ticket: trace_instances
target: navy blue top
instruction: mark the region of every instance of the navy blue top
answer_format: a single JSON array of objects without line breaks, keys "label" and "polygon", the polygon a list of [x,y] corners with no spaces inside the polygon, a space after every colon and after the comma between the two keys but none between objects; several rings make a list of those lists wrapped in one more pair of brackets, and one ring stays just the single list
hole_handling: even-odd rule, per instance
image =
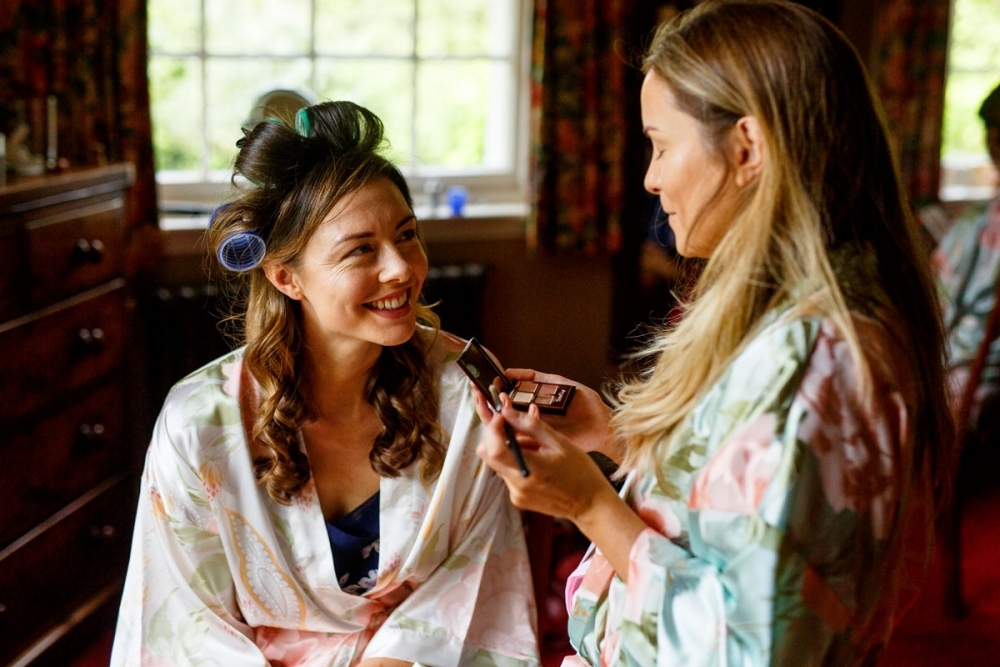
[{"label": "navy blue top", "polygon": [[346,515],[333,523],[325,522],[333,554],[335,568],[339,578],[338,582],[342,590],[348,593],[360,595],[373,587],[377,578],[379,555],[379,491]]}]

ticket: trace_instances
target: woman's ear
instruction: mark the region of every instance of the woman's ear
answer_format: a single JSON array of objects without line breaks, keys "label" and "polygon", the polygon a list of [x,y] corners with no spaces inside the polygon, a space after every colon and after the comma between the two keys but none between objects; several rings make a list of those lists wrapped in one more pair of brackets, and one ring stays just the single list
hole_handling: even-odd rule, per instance
[{"label": "woman's ear", "polygon": [[740,118],[735,124],[731,133],[732,147],[732,163],[735,168],[735,175],[734,182],[739,187],[746,186],[755,180],[762,171],[766,158],[764,139],[760,125],[756,117],[747,115]]},{"label": "woman's ear", "polygon": [[265,275],[270,282],[281,292],[293,300],[301,300],[303,297],[302,292],[295,274],[285,264],[278,263],[274,264],[269,264],[263,267]]}]

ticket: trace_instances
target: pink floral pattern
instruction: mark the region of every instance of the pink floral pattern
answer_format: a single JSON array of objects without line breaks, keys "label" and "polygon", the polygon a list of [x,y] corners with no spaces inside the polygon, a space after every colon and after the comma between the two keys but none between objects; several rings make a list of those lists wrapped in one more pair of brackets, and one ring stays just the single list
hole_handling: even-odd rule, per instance
[{"label": "pink floral pattern", "polygon": [[632,545],[627,583],[615,576],[599,549],[590,552],[571,579],[569,631],[578,655],[570,665],[676,664],[681,665],[874,664],[898,617],[909,605],[930,561],[933,496],[928,467],[914,468],[915,429],[910,424],[917,394],[905,345],[893,334],[896,325],[856,316],[854,323],[871,380],[870,392],[861,391],[859,368],[846,342],[829,320],[784,318],[775,312],[770,325],[749,344],[700,403],[660,459],[665,486],[649,471],[633,471],[623,492],[649,526]]}]

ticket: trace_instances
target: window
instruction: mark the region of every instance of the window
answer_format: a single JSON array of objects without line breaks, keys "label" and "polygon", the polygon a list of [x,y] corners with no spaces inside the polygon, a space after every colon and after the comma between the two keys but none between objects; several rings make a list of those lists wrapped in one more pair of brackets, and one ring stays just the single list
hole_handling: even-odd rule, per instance
[{"label": "window", "polygon": [[953,0],[943,124],[941,200],[968,200],[989,198],[993,194],[996,175],[986,150],[984,128],[978,113],[980,105],[989,92],[1000,83],[1000,42],[994,37],[1000,34],[1000,4],[995,0]]},{"label": "window", "polygon": [[523,0],[247,0],[149,0],[149,72],[154,151],[162,207],[172,201],[217,202],[230,173],[240,129],[260,95],[272,89],[300,90],[322,99],[349,99],[372,109],[384,122],[394,161],[401,166],[417,196],[427,183],[468,185],[473,198],[522,201],[526,175],[526,79],[524,58],[531,4]]}]

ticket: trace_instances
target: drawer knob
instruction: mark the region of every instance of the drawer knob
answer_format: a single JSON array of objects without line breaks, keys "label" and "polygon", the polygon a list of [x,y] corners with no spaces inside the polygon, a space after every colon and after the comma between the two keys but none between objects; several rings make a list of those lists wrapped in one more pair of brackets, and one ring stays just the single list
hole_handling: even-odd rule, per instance
[{"label": "drawer knob", "polygon": [[103,258],[105,247],[104,243],[99,239],[94,239],[90,240],[83,238],[77,240],[74,253],[75,258],[79,261],[95,264],[100,263]]},{"label": "drawer knob", "polygon": [[83,328],[79,329],[78,334],[78,340],[83,351],[98,353],[103,347],[105,335],[101,328],[96,327],[91,329]]},{"label": "drawer knob", "polygon": [[110,539],[114,537],[116,533],[116,529],[113,525],[108,524],[101,526],[92,526],[90,529],[91,536],[96,539]]},{"label": "drawer knob", "polygon": [[105,427],[100,423],[91,424],[81,423],[78,428],[78,441],[84,445],[94,445],[101,442],[105,433]]}]

